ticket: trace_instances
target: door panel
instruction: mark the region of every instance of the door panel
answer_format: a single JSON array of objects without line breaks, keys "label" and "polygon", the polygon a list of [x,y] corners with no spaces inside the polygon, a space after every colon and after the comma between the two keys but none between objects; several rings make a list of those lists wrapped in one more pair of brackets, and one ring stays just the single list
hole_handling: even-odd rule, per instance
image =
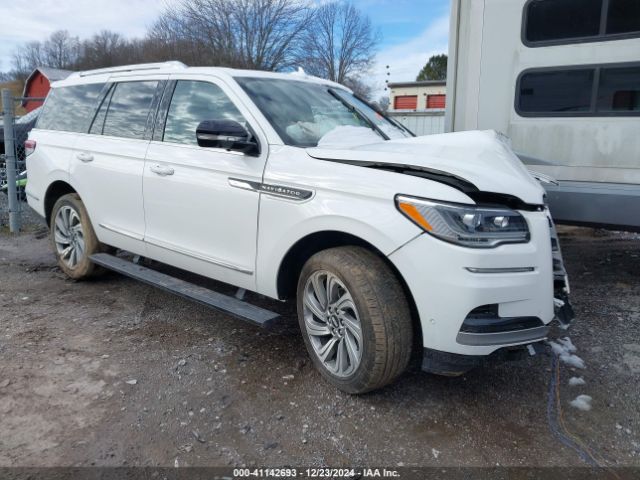
[{"label": "door panel", "polygon": [[80,135],[70,161],[70,174],[72,183],[76,188],[88,211],[95,231],[100,241],[112,245],[140,254],[144,230],[144,218],[142,192],[142,179],[144,160],[149,141],[90,135]]},{"label": "door panel", "polygon": [[88,210],[93,226],[100,241],[135,253],[144,254],[143,238],[145,229],[142,190],[142,181],[144,161],[149,143],[149,122],[161,83],[159,80],[117,82],[105,98],[99,108],[89,134],[79,135],[70,162],[70,176]]},{"label": "door panel", "polygon": [[255,289],[255,265],[259,193],[232,187],[229,182],[229,178],[261,182],[266,158],[266,142],[257,135],[263,148],[261,156],[255,157],[215,148],[202,148],[197,145],[195,130],[199,122],[206,120],[232,119],[248,125],[249,113],[234,105],[232,93],[222,84],[193,80],[178,80],[168,112],[163,141],[152,141],[148,149],[143,178],[144,204],[146,228],[145,239],[149,256],[163,262],[248,289]]}]

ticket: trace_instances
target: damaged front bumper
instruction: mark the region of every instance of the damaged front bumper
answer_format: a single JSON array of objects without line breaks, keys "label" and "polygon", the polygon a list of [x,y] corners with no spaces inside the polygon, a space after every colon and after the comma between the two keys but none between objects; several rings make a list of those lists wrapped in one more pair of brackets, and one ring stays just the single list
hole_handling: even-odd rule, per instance
[{"label": "damaged front bumper", "polygon": [[[546,324],[536,317],[530,316],[520,316],[510,317],[500,316],[498,304],[480,306],[467,315],[456,337],[457,343],[473,347],[505,345],[488,355],[473,355],[447,352],[424,347],[422,369],[428,372],[448,376],[458,376],[476,367],[499,361],[517,360],[538,350],[541,343],[547,336],[551,324]],[[548,215],[552,249],[553,269],[554,320],[558,321],[563,329],[568,328],[575,315],[569,299],[570,288],[556,229],[551,217]]]},{"label": "damaged front bumper", "polygon": [[555,318],[565,330],[576,316],[569,300],[570,289],[567,272],[565,268],[556,227],[549,214],[549,220],[551,235],[553,265],[554,287],[554,302]]}]

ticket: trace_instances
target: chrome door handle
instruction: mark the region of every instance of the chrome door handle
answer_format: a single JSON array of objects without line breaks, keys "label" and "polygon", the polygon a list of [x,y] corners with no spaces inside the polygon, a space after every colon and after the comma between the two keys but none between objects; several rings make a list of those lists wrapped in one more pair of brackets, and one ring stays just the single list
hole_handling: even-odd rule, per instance
[{"label": "chrome door handle", "polygon": [[94,156],[89,153],[85,152],[80,152],[82,153],[78,153],[76,156],[79,160],[86,163],[94,160]]},{"label": "chrome door handle", "polygon": [[149,168],[152,172],[162,176],[166,176],[173,175],[174,173],[174,169],[170,167],[166,166],[158,165],[154,165]]}]

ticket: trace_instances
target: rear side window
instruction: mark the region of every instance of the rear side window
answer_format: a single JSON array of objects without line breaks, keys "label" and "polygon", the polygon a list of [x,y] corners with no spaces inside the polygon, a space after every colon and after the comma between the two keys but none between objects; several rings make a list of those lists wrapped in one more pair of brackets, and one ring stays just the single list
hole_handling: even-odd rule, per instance
[{"label": "rear side window", "polygon": [[640,115],[640,64],[611,64],[572,68],[560,67],[553,69],[546,69],[539,71],[527,71],[522,74],[518,82],[516,102],[516,110],[522,116],[552,117],[565,116],[633,116]]},{"label": "rear side window", "polygon": [[197,145],[196,130],[200,122],[208,120],[233,120],[246,126],[246,122],[242,115],[225,93],[215,84],[199,81],[181,81],[177,82],[166,119],[163,141],[168,142],[192,145]]},{"label": "rear side window", "polygon": [[137,139],[143,139],[150,111],[159,81],[141,81],[139,82],[124,82],[116,84],[108,99],[106,99],[96,117],[91,133],[99,133],[100,127],[98,122],[104,121],[102,128],[103,135]]},{"label": "rear side window", "polygon": [[640,0],[531,0],[525,5],[523,25],[523,42],[532,47],[548,44],[567,44],[581,42],[594,42],[640,36]]},{"label": "rear side window", "polygon": [[37,123],[37,128],[51,130],[86,133],[93,117],[101,93],[104,87],[103,83],[54,88],[50,91]]}]

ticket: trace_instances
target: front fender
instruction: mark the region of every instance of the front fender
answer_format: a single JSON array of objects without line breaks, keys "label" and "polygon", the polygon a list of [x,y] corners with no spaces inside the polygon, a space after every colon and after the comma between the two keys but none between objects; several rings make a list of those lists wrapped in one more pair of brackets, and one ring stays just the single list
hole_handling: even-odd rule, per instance
[{"label": "front fender", "polygon": [[257,288],[260,293],[276,298],[278,294],[277,281],[279,269],[286,255],[293,246],[306,237],[321,232],[338,232],[356,237],[372,245],[384,255],[388,255],[409,241],[422,233],[420,229],[406,219],[396,210],[393,200],[369,199],[358,202],[351,198],[343,198],[325,194],[318,195],[311,201],[303,204],[265,196],[261,202],[258,239],[258,250],[256,262]]}]

